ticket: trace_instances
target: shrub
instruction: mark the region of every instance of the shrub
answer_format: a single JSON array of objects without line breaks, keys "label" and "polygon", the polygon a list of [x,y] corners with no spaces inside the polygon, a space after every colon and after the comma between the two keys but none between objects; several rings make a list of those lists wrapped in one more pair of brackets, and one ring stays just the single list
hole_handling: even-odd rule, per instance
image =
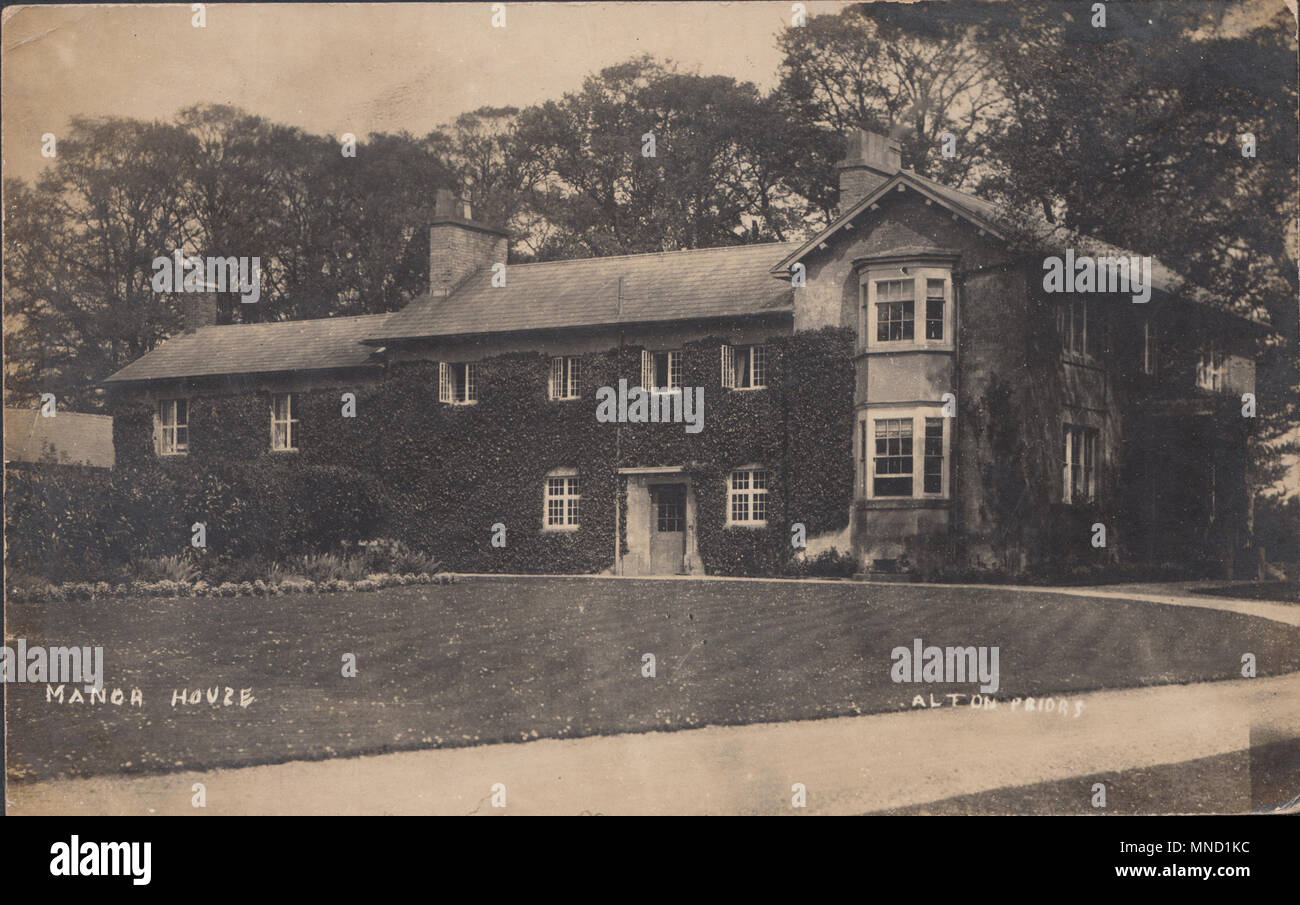
[{"label": "shrub", "polygon": [[796,577],[850,577],[860,569],[857,558],[850,553],[842,553],[836,548],[832,548],[811,559],[791,560],[786,573]]},{"label": "shrub", "polygon": [[192,582],[199,576],[199,569],[189,557],[182,555],[172,555],[161,557],[146,557],[140,560],[137,572],[141,578],[150,581],[167,580],[178,582]]},{"label": "shrub", "polygon": [[400,540],[385,538],[360,542],[366,566],[371,573],[427,572],[432,574],[442,570],[442,566],[440,562],[423,551],[413,549]]},{"label": "shrub", "polygon": [[281,585],[295,578],[301,579],[303,577],[301,573],[297,571],[289,564],[278,562],[272,562],[267,570],[266,577],[266,583],[271,586]]},{"label": "shrub", "polygon": [[322,554],[309,554],[291,558],[288,568],[295,574],[307,577],[319,583],[333,579],[355,581],[366,577],[368,571],[364,554],[358,555],[324,553]]}]

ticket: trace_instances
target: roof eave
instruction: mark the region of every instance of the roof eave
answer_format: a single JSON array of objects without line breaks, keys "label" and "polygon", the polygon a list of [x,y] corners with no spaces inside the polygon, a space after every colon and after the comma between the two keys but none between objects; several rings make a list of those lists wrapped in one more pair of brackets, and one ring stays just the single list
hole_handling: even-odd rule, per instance
[{"label": "roof eave", "polygon": [[892,191],[896,191],[900,185],[918,192],[934,203],[940,205],[998,239],[1005,240],[1005,236],[993,225],[971,211],[956,204],[900,171],[874,191],[865,196],[838,217],[821,232],[810,239],[789,255],[770,269],[773,274],[786,273],[793,264],[824,244],[835,234],[865,210],[869,209]]},{"label": "roof eave", "polygon": [[[493,336],[524,335],[545,332],[580,330],[603,330],[615,328],[631,328],[662,325],[666,323],[692,323],[780,317],[793,317],[793,304],[750,312],[650,319],[621,320],[567,325],[535,327],[507,330],[476,331],[472,332],[412,334],[363,340],[367,344],[390,344],[424,342],[431,340],[467,339]],[[784,294],[788,296],[793,290],[785,290]]]},{"label": "roof eave", "polygon": [[276,369],[272,370],[211,372],[196,374],[176,374],[145,377],[121,377],[116,374],[104,379],[98,386],[106,389],[171,381],[205,380],[236,377],[250,377],[254,378],[276,375],[310,373],[314,374],[327,372],[372,369],[381,369],[384,364],[381,360],[356,364],[338,364],[315,367]]}]

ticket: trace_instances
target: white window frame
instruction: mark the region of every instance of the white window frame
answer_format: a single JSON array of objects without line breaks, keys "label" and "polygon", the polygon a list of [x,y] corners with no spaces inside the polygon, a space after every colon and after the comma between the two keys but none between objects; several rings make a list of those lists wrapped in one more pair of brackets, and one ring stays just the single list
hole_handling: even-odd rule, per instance
[{"label": "white window frame", "polygon": [[[920,350],[954,351],[955,311],[952,266],[943,265],[902,263],[867,266],[860,275],[860,291],[861,307],[859,319],[861,335],[865,342],[860,342],[860,348],[878,352]],[[879,313],[877,305],[877,283],[910,279],[913,283],[913,334],[912,339],[878,340]],[[928,280],[944,280],[943,339],[926,339]]]},{"label": "white window frame", "polygon": [[[951,490],[951,448],[954,418],[944,416],[942,403],[915,406],[874,405],[859,412],[859,424],[855,439],[858,469],[862,472],[860,496],[868,500],[894,501],[911,500],[949,500]],[[912,425],[912,491],[910,495],[877,495],[875,491],[876,445],[877,420],[911,419]],[[942,445],[941,490],[937,492],[925,492],[925,435],[927,419],[938,419],[943,428]],[[901,475],[882,475],[882,477],[904,477]]]},{"label": "white window frame", "polygon": [[[548,531],[576,531],[580,528],[581,508],[581,485],[578,470],[573,468],[561,468],[550,471],[543,481],[542,528]],[[551,509],[553,501],[559,505],[559,521],[553,523]],[[551,482],[558,482],[558,491],[556,485]]]},{"label": "white window frame", "polygon": [[[751,464],[738,467],[729,472],[726,478],[726,526],[742,528],[762,528],[767,526],[771,503],[772,468],[757,464]],[[747,516],[742,519],[733,518],[734,507],[742,496]],[[757,502],[761,498],[764,517],[760,519],[754,517]],[[756,487],[756,478],[759,474],[763,475],[763,488]]]},{"label": "white window frame", "polygon": [[[653,351],[642,349],[641,381],[640,386],[653,393],[667,393],[681,388],[682,350],[657,350]],[[658,355],[668,355],[666,366],[668,382],[667,386],[661,387],[653,386],[654,378],[654,358]]]},{"label": "white window frame", "polygon": [[456,405],[470,405],[478,403],[478,362],[439,362],[439,401],[445,404]]},{"label": "white window frame", "polygon": [[[749,390],[766,389],[769,364],[768,353],[766,344],[744,344],[740,345],[722,344],[721,377],[723,387],[736,390]],[[744,349],[744,355],[737,354]],[[761,359],[761,369],[757,364]],[[742,366],[744,371],[743,378],[741,372]]]},{"label": "white window frame", "polygon": [[[294,394],[288,392],[272,393],[270,411],[271,415],[270,434],[270,440],[271,450],[277,452],[296,452],[300,449],[297,444],[300,419],[295,416]],[[287,417],[278,417],[277,404],[281,398],[285,400],[287,408]],[[286,445],[277,445],[277,428],[284,424]]]},{"label": "white window frame", "polygon": [[1143,329],[1142,374],[1149,376],[1156,376],[1158,368],[1158,341],[1157,332],[1149,317],[1143,320]]},{"label": "white window frame", "polygon": [[1209,347],[1201,351],[1196,368],[1196,387],[1214,393],[1223,392],[1227,377],[1227,355],[1217,343],[1211,343]]},{"label": "white window frame", "polygon": [[577,356],[553,356],[551,359],[550,372],[548,380],[548,395],[551,400],[571,400],[580,398],[581,390],[581,358]]},{"label": "white window frame", "polygon": [[[1061,345],[1061,355],[1065,360],[1083,363],[1095,363],[1101,361],[1105,352],[1104,347],[1106,327],[1098,300],[1084,296],[1068,296],[1060,299],[1056,308],[1057,330]],[[1077,331],[1073,328],[1081,320],[1081,327]],[[1076,334],[1078,338],[1077,349],[1074,341]]]},{"label": "white window frame", "polygon": [[[170,397],[158,399],[154,417],[155,427],[155,450],[158,455],[168,456],[187,455],[189,451],[189,426],[188,419],[190,408],[188,397]],[[179,403],[184,403],[186,416],[182,424],[179,419],[178,414]],[[179,438],[182,428],[185,433],[185,442],[181,443]],[[166,420],[169,411],[172,423]]]},{"label": "white window frame", "polygon": [[[1064,446],[1062,480],[1062,502],[1068,505],[1094,504],[1097,500],[1101,440],[1100,429],[1083,424],[1064,422],[1062,428],[1062,437]],[[1076,499],[1074,492],[1074,472],[1076,468],[1082,471],[1083,479],[1081,486],[1082,499]],[[1074,455],[1074,437],[1078,435],[1081,461],[1076,462]]]}]

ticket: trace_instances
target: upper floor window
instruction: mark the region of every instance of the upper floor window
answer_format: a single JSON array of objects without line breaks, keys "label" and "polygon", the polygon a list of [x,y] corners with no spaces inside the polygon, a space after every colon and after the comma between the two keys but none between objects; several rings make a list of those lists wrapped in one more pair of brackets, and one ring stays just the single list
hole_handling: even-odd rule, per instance
[{"label": "upper floor window", "polygon": [[652,391],[667,391],[681,386],[682,351],[678,350],[653,352],[643,349],[642,356],[642,367],[641,386]]},{"label": "upper floor window", "polygon": [[1063,474],[1063,493],[1062,498],[1064,503],[1088,503],[1096,499],[1098,429],[1066,424],[1063,428],[1064,453]]},{"label": "upper floor window", "polygon": [[[927,406],[889,412],[891,417],[876,418],[864,415],[859,422],[858,465],[863,496],[870,498],[946,498],[948,491],[949,432],[947,426],[952,419],[943,417],[941,405]],[[917,439],[921,444],[920,449],[915,448]]]},{"label": "upper floor window", "polygon": [[1068,357],[1085,360],[1098,358],[1104,330],[1098,307],[1095,303],[1085,298],[1071,298],[1059,302],[1057,309],[1057,327],[1061,340],[1063,353]]},{"label": "upper floor window", "polygon": [[935,279],[931,278],[926,280],[925,336],[927,340],[944,340],[944,312],[946,300],[946,281],[942,279]]},{"label": "upper floor window", "polygon": [[1144,319],[1143,326],[1142,373],[1151,376],[1156,375],[1158,368],[1158,351],[1156,329],[1149,319]]},{"label": "upper floor window", "polygon": [[188,400],[183,398],[158,400],[157,423],[158,427],[157,438],[157,451],[164,455],[182,455],[187,453],[189,448],[188,437]]},{"label": "upper floor window", "polygon": [[1226,359],[1222,350],[1216,345],[1212,345],[1202,352],[1197,364],[1196,377],[1196,387],[1213,392],[1219,392],[1223,390],[1226,373]]},{"label": "upper floor window", "polygon": [[579,527],[580,488],[577,470],[557,469],[547,476],[545,484],[544,511],[544,527],[548,529],[573,529]]},{"label": "upper floor window", "polygon": [[439,400],[444,403],[455,404],[469,404],[477,401],[477,380],[478,364],[473,362],[463,363],[442,362],[439,366]]},{"label": "upper floor window", "polygon": [[725,343],[722,347],[721,374],[722,387],[737,389],[762,388],[767,386],[767,353],[765,345],[734,346]]},{"label": "upper floor window", "polygon": [[876,303],[876,321],[877,325],[876,338],[878,342],[914,339],[914,301],[913,296],[914,284],[912,280],[876,281],[875,287]]},{"label": "upper floor window", "polygon": [[770,471],[760,467],[747,467],[731,471],[728,482],[727,524],[736,525],[762,526],[767,524],[768,490]]},{"label": "upper floor window", "polygon": [[580,397],[580,385],[581,365],[580,358],[576,356],[560,356],[551,358],[551,367],[549,381],[549,398],[554,399],[574,399]]},{"label": "upper floor window", "polygon": [[292,394],[286,393],[280,393],[272,395],[271,420],[271,449],[279,451],[291,451],[297,449],[298,431],[298,418]]},{"label": "upper floor window", "polygon": [[945,266],[882,266],[869,268],[863,280],[863,308],[860,333],[868,350],[890,351],[914,348],[951,350],[954,329],[951,270]]}]

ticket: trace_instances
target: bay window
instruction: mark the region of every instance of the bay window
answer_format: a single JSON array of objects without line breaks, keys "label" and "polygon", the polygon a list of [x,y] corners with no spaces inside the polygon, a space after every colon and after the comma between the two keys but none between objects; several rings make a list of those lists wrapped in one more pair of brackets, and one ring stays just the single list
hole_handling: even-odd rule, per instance
[{"label": "bay window", "polygon": [[879,264],[868,266],[861,279],[862,312],[859,327],[861,344],[868,351],[903,351],[918,349],[953,350],[955,326],[951,266],[936,264]]}]

